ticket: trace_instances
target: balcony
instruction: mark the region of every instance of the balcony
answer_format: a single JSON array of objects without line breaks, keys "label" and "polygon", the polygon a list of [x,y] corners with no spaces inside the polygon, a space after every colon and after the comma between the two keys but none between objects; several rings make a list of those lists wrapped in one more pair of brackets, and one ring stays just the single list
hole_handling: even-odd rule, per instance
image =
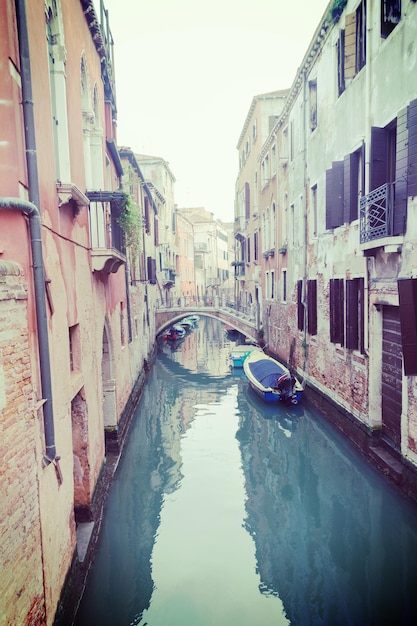
[{"label": "balcony", "polygon": [[404,241],[402,236],[393,236],[394,231],[393,227],[395,183],[386,183],[364,196],[360,200],[360,242],[362,251],[366,252],[376,248],[384,247],[386,251],[394,252],[398,250],[398,246]]},{"label": "balcony", "polygon": [[117,272],[118,268],[126,261],[125,252],[124,234],[118,221],[120,214],[120,208],[123,197],[122,192],[99,191],[97,192],[86,192],[90,202],[89,208],[91,247],[91,258],[92,270],[96,272],[103,272],[106,274]]}]

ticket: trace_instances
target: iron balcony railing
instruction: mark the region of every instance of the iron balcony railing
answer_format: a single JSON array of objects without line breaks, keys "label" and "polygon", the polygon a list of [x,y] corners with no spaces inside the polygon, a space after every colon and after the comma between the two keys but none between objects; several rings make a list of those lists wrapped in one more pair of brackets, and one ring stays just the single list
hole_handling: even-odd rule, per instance
[{"label": "iron balcony railing", "polygon": [[393,211],[395,187],[395,183],[386,183],[364,196],[360,200],[360,243],[364,244],[374,240],[392,236],[393,232]]}]

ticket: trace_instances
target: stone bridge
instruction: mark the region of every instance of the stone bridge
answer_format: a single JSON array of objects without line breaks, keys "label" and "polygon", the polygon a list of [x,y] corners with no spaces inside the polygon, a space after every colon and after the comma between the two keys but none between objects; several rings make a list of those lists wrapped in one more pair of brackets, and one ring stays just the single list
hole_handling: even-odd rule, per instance
[{"label": "stone bridge", "polygon": [[236,311],[228,307],[204,306],[179,306],[165,307],[161,306],[157,309],[155,317],[156,321],[156,334],[159,335],[172,324],[187,316],[195,314],[202,316],[212,317],[221,321],[226,325],[230,326],[249,338],[251,340],[256,342],[258,340],[257,331],[255,320],[250,318],[242,312]]}]

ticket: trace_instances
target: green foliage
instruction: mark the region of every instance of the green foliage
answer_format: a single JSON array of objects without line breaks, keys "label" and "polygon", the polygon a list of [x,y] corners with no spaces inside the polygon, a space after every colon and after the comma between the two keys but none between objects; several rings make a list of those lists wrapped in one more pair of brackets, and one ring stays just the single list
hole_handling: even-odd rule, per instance
[{"label": "green foliage", "polygon": [[330,16],[330,18],[333,24],[337,23],[347,3],[347,0],[334,0],[329,10]]},{"label": "green foliage", "polygon": [[125,235],[125,241],[126,247],[130,250],[132,257],[132,261],[135,262],[140,248],[142,224],[141,214],[138,205],[133,200],[130,194],[125,193],[121,202],[120,209],[120,215],[117,220]]}]

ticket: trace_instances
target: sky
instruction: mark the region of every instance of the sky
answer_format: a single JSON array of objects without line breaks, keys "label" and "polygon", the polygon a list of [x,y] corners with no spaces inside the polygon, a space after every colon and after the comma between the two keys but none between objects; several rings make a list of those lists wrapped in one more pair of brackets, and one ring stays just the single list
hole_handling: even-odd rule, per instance
[{"label": "sky", "polygon": [[329,4],[328,0],[105,0],[114,46],[118,126],[117,135],[118,145],[129,147],[136,153],[160,157],[167,161],[175,179],[175,201],[178,207],[203,207],[223,221],[232,221],[234,217],[235,182],[238,174],[238,157],[237,144],[254,96],[290,87],[314,33]]}]

